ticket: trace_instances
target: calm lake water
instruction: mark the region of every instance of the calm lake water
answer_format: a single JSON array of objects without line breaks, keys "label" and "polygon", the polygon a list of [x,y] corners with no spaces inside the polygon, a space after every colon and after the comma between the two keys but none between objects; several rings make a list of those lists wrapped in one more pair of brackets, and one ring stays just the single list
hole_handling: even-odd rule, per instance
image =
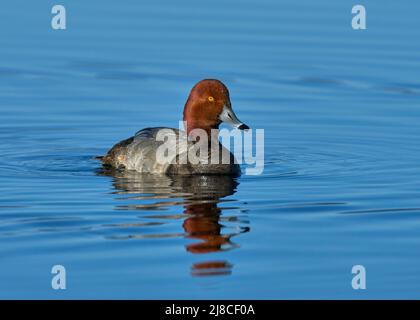
[{"label": "calm lake water", "polygon": [[[67,8],[67,31],[54,31],[50,26],[53,1],[12,1],[0,5],[0,298],[310,298],[420,298],[420,39],[419,1],[364,1],[367,11],[367,31],[351,29],[351,8],[357,1],[274,1],[125,1],[121,4],[102,1],[61,1]],[[172,178],[129,174],[107,175],[94,157],[105,153],[110,146],[147,126],[177,127],[188,92],[197,80],[209,77],[222,79],[230,89],[233,106],[239,118],[253,128],[265,129],[265,170],[260,176]],[[61,264],[67,270],[67,291],[51,290],[51,266]],[[351,268],[360,264],[367,269],[367,290],[353,290]]]}]

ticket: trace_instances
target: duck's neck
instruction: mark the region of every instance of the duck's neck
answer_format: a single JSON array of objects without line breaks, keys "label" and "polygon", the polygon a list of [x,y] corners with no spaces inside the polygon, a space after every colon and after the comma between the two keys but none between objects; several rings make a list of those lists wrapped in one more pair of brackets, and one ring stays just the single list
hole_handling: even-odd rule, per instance
[{"label": "duck's neck", "polygon": [[197,121],[185,121],[184,119],[184,124],[188,136],[189,135],[199,135],[203,132],[201,130],[205,131],[210,139],[213,135],[218,135],[218,129],[219,125],[208,125],[208,124]]}]

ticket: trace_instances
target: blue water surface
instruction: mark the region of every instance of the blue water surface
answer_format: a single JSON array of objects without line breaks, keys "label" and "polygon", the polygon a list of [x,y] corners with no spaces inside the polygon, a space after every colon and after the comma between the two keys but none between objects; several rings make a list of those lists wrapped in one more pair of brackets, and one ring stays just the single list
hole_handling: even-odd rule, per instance
[{"label": "blue water surface", "polygon": [[[418,1],[363,1],[367,11],[367,30],[352,30],[351,23],[353,1],[301,0],[168,1],[60,1],[67,9],[67,30],[51,29],[51,9],[55,1],[7,0],[0,7],[0,298],[84,298],[187,299],[396,298],[420,298],[420,25]],[[153,126],[177,127],[188,92],[202,78],[219,78],[229,87],[233,106],[239,118],[253,128],[265,129],[265,167],[262,176],[173,178],[104,173],[95,157],[103,154],[115,143],[142,128]],[[66,290],[51,289],[52,265],[64,265],[67,277]],[[367,290],[354,290],[351,285],[353,265],[362,265],[366,268]]]}]

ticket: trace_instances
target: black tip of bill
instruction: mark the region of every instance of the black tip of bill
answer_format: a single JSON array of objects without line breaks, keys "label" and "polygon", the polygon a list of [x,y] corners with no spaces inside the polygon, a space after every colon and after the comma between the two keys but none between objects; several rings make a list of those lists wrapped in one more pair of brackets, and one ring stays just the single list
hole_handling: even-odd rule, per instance
[{"label": "black tip of bill", "polygon": [[245,124],[240,124],[242,125],[238,126],[238,129],[241,130],[246,130],[250,129],[249,126],[248,126]]}]

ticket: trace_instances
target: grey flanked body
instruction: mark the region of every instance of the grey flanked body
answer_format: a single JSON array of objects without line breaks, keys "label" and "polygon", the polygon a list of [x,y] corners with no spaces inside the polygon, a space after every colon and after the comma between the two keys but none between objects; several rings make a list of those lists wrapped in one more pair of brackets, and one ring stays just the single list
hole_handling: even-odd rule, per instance
[{"label": "grey flanked body", "polygon": [[[196,174],[223,174],[236,175],[240,173],[240,168],[231,152],[218,142],[208,145],[208,152],[203,154],[199,153],[198,162],[191,163],[189,154],[189,150],[193,148],[197,149],[194,142],[189,141],[185,132],[176,129],[159,127],[157,128],[147,128],[137,132],[135,136],[120,142],[111,148],[107,154],[102,159],[103,165],[123,170],[133,170],[142,173],[175,174],[187,175]],[[176,141],[174,148],[175,152],[166,152],[164,160],[159,155],[159,149],[167,140],[162,139],[162,134],[168,139],[172,141]]]}]

